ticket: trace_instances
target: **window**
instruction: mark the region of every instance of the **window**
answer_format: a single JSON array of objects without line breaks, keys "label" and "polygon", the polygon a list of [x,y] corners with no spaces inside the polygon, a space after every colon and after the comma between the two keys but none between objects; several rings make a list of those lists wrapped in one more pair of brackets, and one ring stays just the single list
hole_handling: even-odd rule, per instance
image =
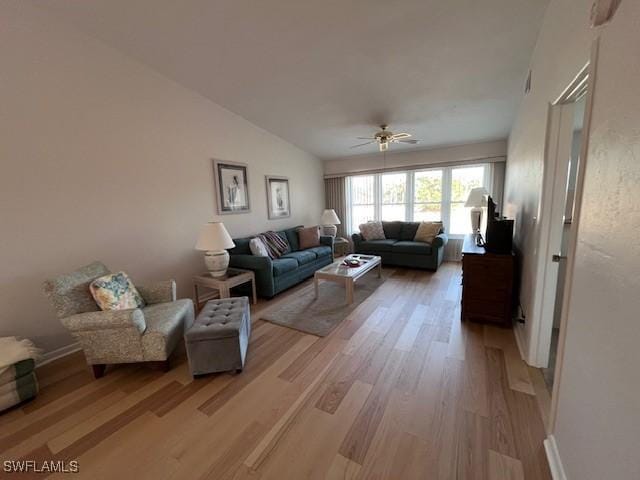
[{"label": "window", "polygon": [[375,176],[370,175],[366,176],[350,177],[351,225],[356,227],[361,224],[375,219],[375,201],[374,188]]},{"label": "window", "polygon": [[387,221],[399,220],[406,221],[407,213],[406,214],[407,197],[406,193],[407,187],[407,173],[394,173],[392,174],[384,174],[380,175],[381,182],[382,202],[380,219]]},{"label": "window", "polygon": [[464,166],[356,176],[349,177],[347,198],[348,220],[347,228],[352,232],[358,231],[358,226],[370,220],[399,221],[442,221],[447,233],[455,237],[471,232],[469,209],[463,206],[472,188],[482,186],[489,188],[489,164]]},{"label": "window", "polygon": [[428,171],[418,171],[413,174],[414,180],[413,221],[442,221],[441,211],[442,201],[442,170],[430,170]]},{"label": "window", "polygon": [[470,192],[474,188],[484,186],[485,166],[473,166],[471,167],[452,168],[451,173],[451,189],[449,233],[454,234],[465,234],[471,232],[471,225],[469,209],[464,206]]}]

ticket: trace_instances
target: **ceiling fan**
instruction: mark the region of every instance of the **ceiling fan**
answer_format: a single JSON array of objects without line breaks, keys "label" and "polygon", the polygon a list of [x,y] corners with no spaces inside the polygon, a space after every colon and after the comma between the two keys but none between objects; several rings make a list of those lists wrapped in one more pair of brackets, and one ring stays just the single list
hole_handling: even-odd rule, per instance
[{"label": "ceiling fan", "polygon": [[381,152],[386,151],[391,143],[402,143],[417,144],[420,140],[409,139],[412,135],[408,133],[394,133],[386,129],[389,127],[386,125],[380,125],[381,130],[374,135],[374,137],[357,137],[357,139],[370,141],[349,147],[353,149],[374,143],[378,143],[379,149]]}]

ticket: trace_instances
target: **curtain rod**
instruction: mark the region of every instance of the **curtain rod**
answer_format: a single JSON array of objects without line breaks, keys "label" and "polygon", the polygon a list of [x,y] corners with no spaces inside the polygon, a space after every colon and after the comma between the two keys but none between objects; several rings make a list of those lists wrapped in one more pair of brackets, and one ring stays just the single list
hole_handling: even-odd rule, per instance
[{"label": "curtain rod", "polygon": [[506,155],[501,155],[499,156],[483,157],[479,158],[455,161],[448,161],[425,164],[391,167],[383,168],[365,169],[341,173],[327,174],[323,175],[325,179],[332,178],[338,178],[342,177],[381,173],[397,171],[411,171],[429,169],[434,169],[439,167],[460,166],[487,163],[495,163],[506,162]]}]

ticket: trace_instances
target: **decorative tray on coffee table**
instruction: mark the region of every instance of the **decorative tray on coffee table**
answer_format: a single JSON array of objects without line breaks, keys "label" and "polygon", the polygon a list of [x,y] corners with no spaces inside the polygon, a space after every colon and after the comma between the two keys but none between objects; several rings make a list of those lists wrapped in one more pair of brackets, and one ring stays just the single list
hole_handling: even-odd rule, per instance
[{"label": "decorative tray on coffee table", "polygon": [[356,268],[365,264],[374,258],[373,256],[366,255],[352,254],[343,260],[342,265],[352,268]]}]

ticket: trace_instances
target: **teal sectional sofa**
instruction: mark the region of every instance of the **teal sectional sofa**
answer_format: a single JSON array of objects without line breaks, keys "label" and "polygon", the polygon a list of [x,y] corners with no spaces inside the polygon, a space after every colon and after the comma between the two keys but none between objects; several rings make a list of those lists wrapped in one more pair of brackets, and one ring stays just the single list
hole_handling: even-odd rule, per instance
[{"label": "teal sectional sofa", "polygon": [[270,298],[312,276],[315,271],[333,262],[333,249],[334,237],[326,236],[320,236],[321,245],[304,250],[300,250],[299,246],[297,229],[301,227],[293,227],[276,233],[288,243],[290,250],[278,259],[272,259],[268,257],[253,256],[248,245],[252,237],[232,239],[236,246],[229,250],[231,267],[253,270],[256,278],[256,288],[258,296]]},{"label": "teal sectional sofa", "polygon": [[383,265],[411,267],[436,271],[444,259],[444,247],[448,241],[447,235],[443,232],[438,235],[431,244],[423,242],[417,242],[413,240],[420,222],[382,222],[386,239],[366,241],[360,234],[353,234],[354,252],[359,253],[381,256]]}]

